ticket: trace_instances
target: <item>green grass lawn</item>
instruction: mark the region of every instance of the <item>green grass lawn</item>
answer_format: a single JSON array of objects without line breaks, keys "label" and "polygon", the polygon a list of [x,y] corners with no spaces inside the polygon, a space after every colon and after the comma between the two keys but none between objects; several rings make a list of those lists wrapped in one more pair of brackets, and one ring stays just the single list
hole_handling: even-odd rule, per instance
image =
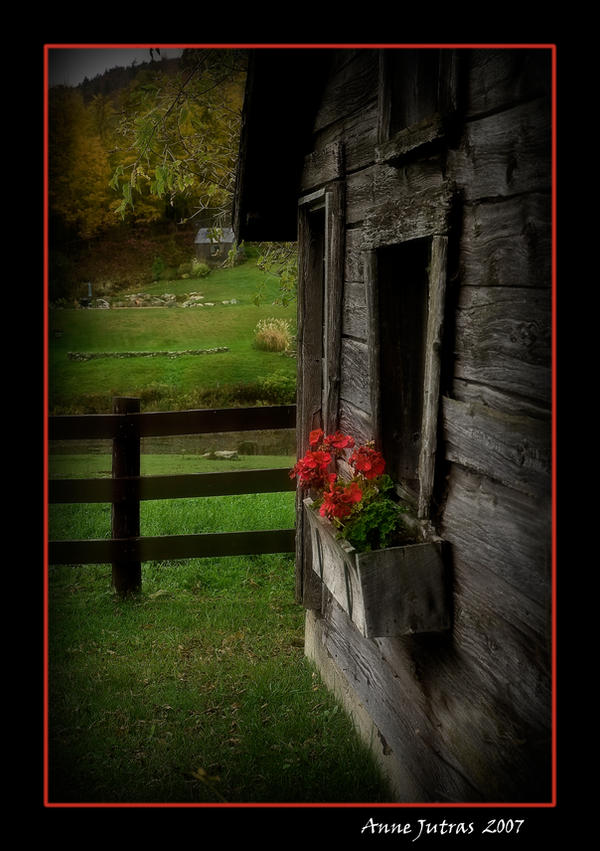
[{"label": "green grass lawn", "polygon": [[[202,498],[143,501],[140,505],[140,531],[143,536],[206,533],[224,531],[284,529],[294,527],[294,491],[275,494],[246,494]],[[142,454],[141,459],[141,475],[169,475],[236,470],[279,468],[291,469],[296,460],[291,456],[242,456],[236,461],[215,460],[198,455]],[[95,503],[88,504],[49,505],[49,531],[53,540],[68,540],[72,538],[110,537],[111,508],[109,504]],[[68,455],[52,455],[49,460],[50,478],[106,477],[111,475],[111,455]]]},{"label": "green grass lawn", "polygon": [[[110,591],[110,565],[58,566],[49,568],[49,801],[55,803],[303,803],[378,802],[390,800],[388,790],[350,722],[303,653],[303,609],[293,600],[294,566],[291,554],[144,563],[141,594],[123,602]],[[288,527],[294,523],[294,493],[283,493],[142,503],[142,532],[146,534]],[[50,506],[50,537],[100,537],[110,534],[110,506]],[[72,477],[107,474],[108,455],[52,457],[52,475]],[[144,473],[176,471],[232,466],[236,463],[173,455],[143,456]],[[241,459],[244,466],[264,461],[270,466],[288,466],[290,457]]]},{"label": "green grass lawn", "polygon": [[[216,304],[212,308],[129,308],[106,310],[52,310],[50,316],[49,386],[50,410],[57,413],[110,411],[111,397],[119,395],[141,396],[143,410],[162,410],[204,406],[201,399],[209,398],[208,407],[221,397],[227,407],[230,398],[253,392],[262,380],[277,374],[294,385],[297,361],[280,353],[260,351],[253,346],[254,330],[259,320],[272,317],[285,318],[295,329],[295,304],[285,307],[272,303],[278,293],[276,278],[265,279],[252,260],[232,269],[215,269],[205,278],[161,282],[150,285],[143,291],[151,293],[173,292],[177,295],[197,291]],[[68,352],[179,351],[214,348],[228,346],[229,352],[193,356],[94,360],[81,362],[68,360]],[[266,284],[264,302],[257,306],[253,299],[262,283]],[[236,298],[239,304],[224,305],[219,302]]]},{"label": "green grass lawn", "polygon": [[[49,803],[375,803],[391,800],[389,791],[347,717],[303,653],[304,610],[294,600],[294,566],[292,554],[143,563],[141,593],[123,601],[110,589],[111,565],[49,566],[48,571]],[[109,412],[113,395],[139,395],[144,411],[276,402],[260,398],[261,380],[276,375],[284,385],[295,381],[296,360],[279,354],[259,351],[252,346],[254,328],[261,318],[285,317],[293,323],[295,310],[267,303],[276,295],[276,281],[268,283],[267,302],[256,308],[252,300],[263,278],[251,262],[232,270],[214,270],[205,280],[165,282],[144,289],[154,293],[199,291],[214,302],[236,298],[240,304],[200,308],[92,310],[52,310],[50,317],[50,413]],[[294,526],[294,492],[141,502],[141,534],[152,535],[290,528]],[[170,450],[152,438],[141,456],[142,475],[293,466],[296,457],[266,433],[206,437],[218,448],[233,448],[245,440],[269,454],[243,454],[231,461],[204,459],[205,438],[173,439]],[[49,505],[49,539],[110,538],[111,505]],[[48,463],[52,479],[111,475],[110,442],[76,446],[56,445]],[[226,354],[176,358],[105,359],[86,362],[69,361],[68,351],[153,351],[209,348],[228,345]]]}]

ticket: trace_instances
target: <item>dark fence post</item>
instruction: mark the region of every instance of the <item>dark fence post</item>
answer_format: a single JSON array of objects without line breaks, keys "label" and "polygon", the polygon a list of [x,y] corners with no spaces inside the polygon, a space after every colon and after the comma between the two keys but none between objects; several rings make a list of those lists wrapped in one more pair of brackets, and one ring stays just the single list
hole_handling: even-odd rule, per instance
[{"label": "dark fence post", "polygon": [[[140,477],[140,444],[139,427],[137,423],[125,421],[125,427],[120,431],[119,436],[113,439],[112,462],[112,478]],[[140,517],[139,480],[127,488],[124,498],[112,503],[111,527],[113,539],[127,539],[140,537]],[[117,593],[124,597],[129,593],[139,591],[141,587],[141,562],[134,557],[132,548],[131,558],[124,557],[112,562],[112,583]],[[115,397],[113,401],[113,414],[140,413],[140,399],[127,397]]]}]

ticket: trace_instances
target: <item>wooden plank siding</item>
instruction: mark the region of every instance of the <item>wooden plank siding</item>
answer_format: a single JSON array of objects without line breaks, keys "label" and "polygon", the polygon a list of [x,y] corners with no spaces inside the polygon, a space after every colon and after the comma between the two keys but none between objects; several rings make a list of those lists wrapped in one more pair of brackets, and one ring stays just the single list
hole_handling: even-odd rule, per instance
[{"label": "wooden plank siding", "polygon": [[325,84],[313,129],[313,149],[305,180],[313,188],[319,184],[314,162],[331,163],[331,145],[342,146],[345,187],[344,287],[340,314],[340,378],[337,426],[365,442],[378,432],[375,396],[391,388],[377,388],[368,302],[368,252],[378,246],[438,234],[447,240],[447,275],[442,334],[434,343],[441,353],[438,426],[426,462],[435,466],[430,519],[450,546],[454,585],[454,625],[449,637],[363,640],[335,601],[325,591],[321,611],[307,612],[307,650],[351,708],[361,705],[376,727],[380,757],[387,765],[395,754],[396,766],[390,769],[401,801],[540,801],[550,797],[551,509],[551,147],[549,51],[513,49],[459,50],[452,85],[453,134],[445,138],[446,122],[423,126],[436,146],[404,144],[401,137],[392,145],[379,138],[379,54],[371,50],[352,52],[336,62]]}]

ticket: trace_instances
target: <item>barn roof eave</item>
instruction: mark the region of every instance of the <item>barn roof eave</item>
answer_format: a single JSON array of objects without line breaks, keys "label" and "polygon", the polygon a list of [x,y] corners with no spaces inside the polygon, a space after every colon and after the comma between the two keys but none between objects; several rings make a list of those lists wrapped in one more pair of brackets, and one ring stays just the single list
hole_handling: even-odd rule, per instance
[{"label": "barn roof eave", "polygon": [[304,156],[312,149],[312,130],[328,59],[326,52],[309,49],[256,49],[251,51],[246,85],[234,197],[232,225],[239,241],[295,241],[297,237],[297,199]]}]

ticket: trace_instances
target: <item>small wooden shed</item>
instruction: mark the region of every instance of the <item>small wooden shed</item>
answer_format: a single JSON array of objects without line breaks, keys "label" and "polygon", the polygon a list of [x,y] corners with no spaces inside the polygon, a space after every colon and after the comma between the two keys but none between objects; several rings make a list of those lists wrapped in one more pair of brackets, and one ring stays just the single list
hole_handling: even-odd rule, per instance
[{"label": "small wooden shed", "polygon": [[209,265],[220,265],[227,257],[235,242],[235,237],[234,230],[230,227],[223,228],[219,229],[215,228],[202,227],[198,231],[195,238],[195,247],[196,259]]},{"label": "small wooden shed", "polygon": [[[552,439],[552,46],[257,49],[252,52],[248,73],[233,226],[240,240],[298,241],[298,454],[305,454],[311,429],[342,430],[364,441],[374,439],[385,454],[398,491],[411,501],[417,521],[442,543],[450,590],[451,628],[420,634],[366,638],[313,566],[310,533],[299,493],[297,505],[297,599],[306,607],[306,650],[370,744],[402,802],[551,802],[553,791],[552,661],[553,657]],[[277,104],[277,135],[272,135],[273,104]],[[388,603],[385,586],[376,602],[383,609]]]}]

